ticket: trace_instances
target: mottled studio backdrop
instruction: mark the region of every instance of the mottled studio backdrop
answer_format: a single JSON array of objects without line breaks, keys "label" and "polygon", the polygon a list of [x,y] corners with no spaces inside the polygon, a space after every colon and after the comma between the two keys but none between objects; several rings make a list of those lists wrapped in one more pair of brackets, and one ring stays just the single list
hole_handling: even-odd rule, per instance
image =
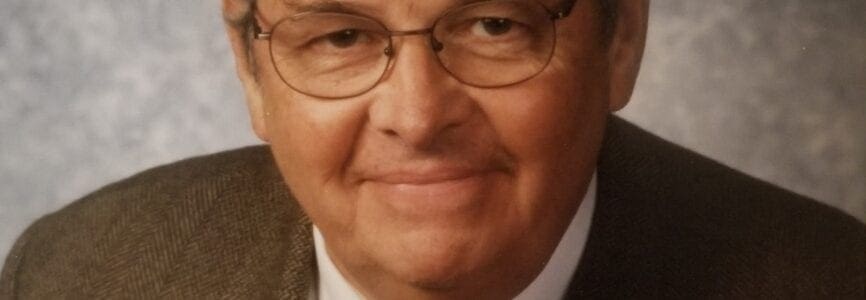
[{"label": "mottled studio backdrop", "polygon": [[[95,188],[149,167],[186,157],[256,143],[251,132],[220,21],[219,0],[158,1],[60,0],[3,0],[0,4],[0,225],[0,258],[5,256],[15,237],[36,217],[58,209]],[[679,0],[653,1],[647,55],[632,105],[621,114],[661,135],[751,174],[819,199],[866,221],[866,0],[791,0],[783,1],[747,0],[707,1]]]}]

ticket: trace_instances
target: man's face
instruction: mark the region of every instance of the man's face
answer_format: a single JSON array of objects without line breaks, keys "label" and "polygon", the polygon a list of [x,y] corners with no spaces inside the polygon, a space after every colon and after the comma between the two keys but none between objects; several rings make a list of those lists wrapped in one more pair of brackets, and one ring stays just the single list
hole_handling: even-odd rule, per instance
[{"label": "man's face", "polygon": [[[593,173],[609,105],[609,52],[603,47],[597,1],[579,1],[568,18],[557,22],[557,44],[551,62],[540,74],[527,81],[503,88],[476,88],[454,79],[439,63],[424,36],[395,37],[397,52],[392,67],[376,87],[359,96],[338,100],[326,100],[300,94],[283,83],[271,64],[267,42],[252,42],[262,101],[252,105],[254,122],[258,122],[257,133],[270,144],[279,167],[293,194],[325,238],[330,256],[341,270],[363,270],[372,278],[402,280],[419,286],[448,287],[470,277],[480,285],[489,276],[503,276],[514,270],[540,271],[577,209]],[[461,1],[413,1],[355,0],[346,2],[373,9],[365,12],[393,30],[408,30],[429,27],[442,12]],[[295,12],[281,0],[267,0],[258,2],[260,24],[271,24]],[[541,1],[551,8],[560,1]],[[348,278],[355,283],[366,279]]]}]

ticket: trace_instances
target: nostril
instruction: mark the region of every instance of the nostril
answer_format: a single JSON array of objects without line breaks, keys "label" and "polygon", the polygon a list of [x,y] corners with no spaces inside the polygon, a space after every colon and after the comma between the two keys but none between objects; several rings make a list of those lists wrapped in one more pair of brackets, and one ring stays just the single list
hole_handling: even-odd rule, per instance
[{"label": "nostril", "polygon": [[387,129],[382,132],[387,136],[392,136],[390,137],[396,136],[398,135],[396,131],[392,129]]}]

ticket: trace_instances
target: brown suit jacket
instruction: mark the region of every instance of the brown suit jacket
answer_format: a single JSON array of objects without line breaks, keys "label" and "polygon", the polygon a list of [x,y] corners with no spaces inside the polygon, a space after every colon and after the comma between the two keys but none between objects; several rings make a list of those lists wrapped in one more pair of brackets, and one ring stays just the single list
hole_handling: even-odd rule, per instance
[{"label": "brown suit jacket", "polygon": [[[837,298],[866,299],[866,227],[849,216],[824,205],[766,184],[660,139],[614,117],[608,127],[598,169],[597,204],[586,249],[568,292],[567,298]],[[309,221],[284,185],[267,147],[259,146],[194,158],[150,170],[106,187],[34,223],[17,242],[7,260],[0,281],[0,299],[91,298],[305,298],[315,281],[316,271]]]}]

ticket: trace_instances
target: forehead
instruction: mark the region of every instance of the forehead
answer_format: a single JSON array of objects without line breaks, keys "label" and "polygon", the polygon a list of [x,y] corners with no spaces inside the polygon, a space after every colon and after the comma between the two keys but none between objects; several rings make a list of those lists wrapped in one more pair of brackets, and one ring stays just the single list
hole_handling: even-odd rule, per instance
[{"label": "forehead", "polygon": [[[439,0],[425,1],[403,0],[272,0],[278,3],[280,7],[289,13],[300,13],[314,11],[343,12],[376,12],[380,13],[389,8],[399,7],[409,13],[416,13],[420,10],[429,12],[434,8],[444,9],[450,7],[463,5],[475,2],[488,1],[490,0]],[[538,1],[549,8],[550,0],[526,0],[529,1]]]}]

